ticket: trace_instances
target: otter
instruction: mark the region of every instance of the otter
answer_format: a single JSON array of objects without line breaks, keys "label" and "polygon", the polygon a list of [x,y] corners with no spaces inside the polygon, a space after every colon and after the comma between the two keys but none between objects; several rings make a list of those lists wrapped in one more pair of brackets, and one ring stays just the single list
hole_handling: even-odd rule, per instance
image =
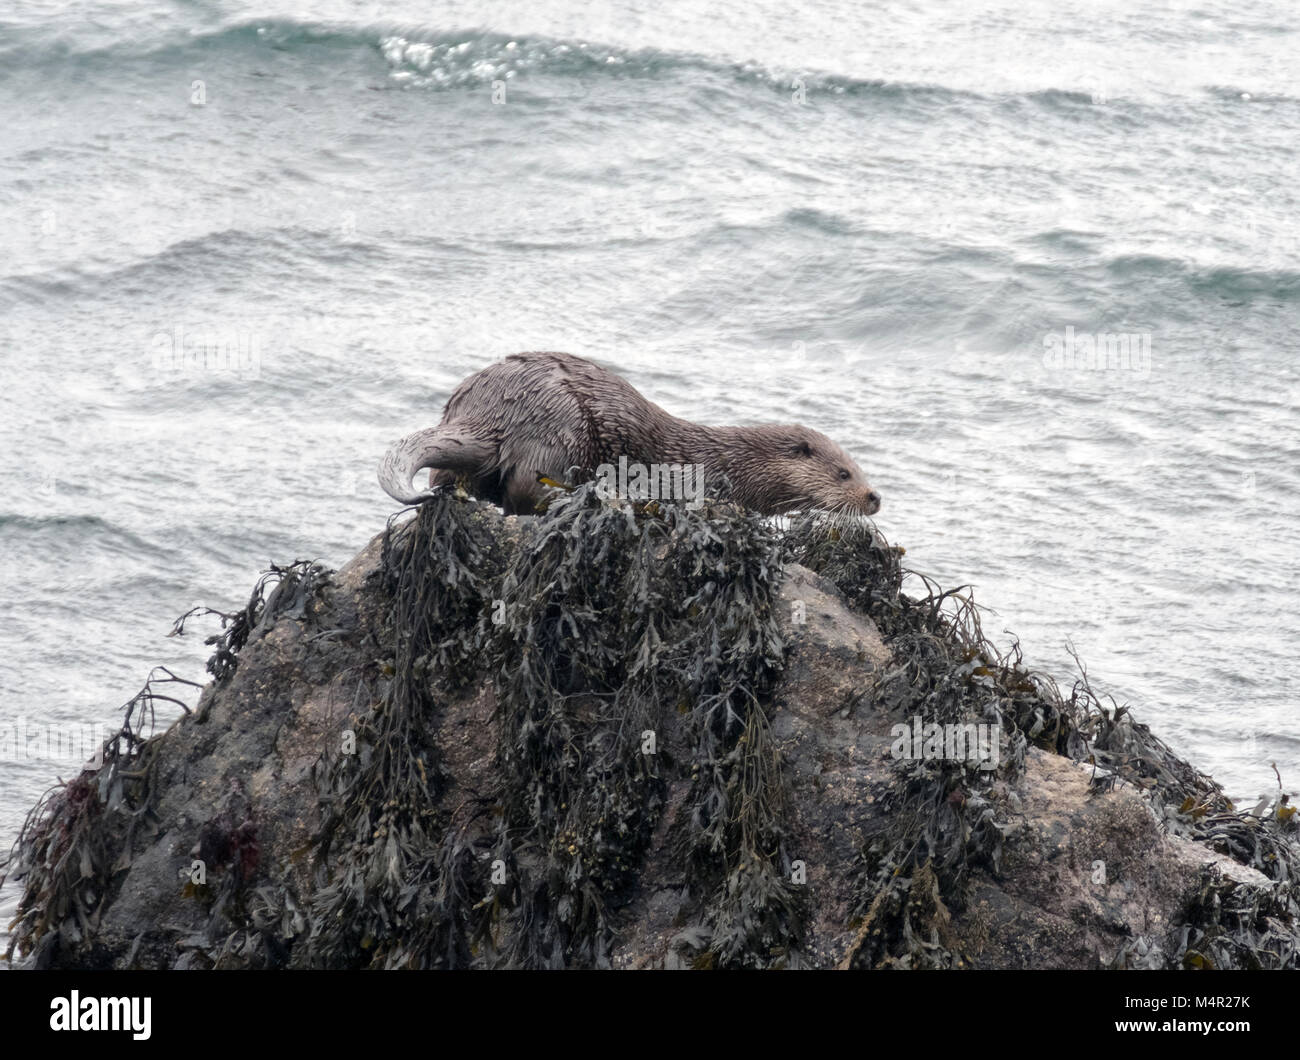
[{"label": "otter", "polygon": [[[555,351],[514,354],[479,371],[460,383],[447,402],[440,425],[405,437],[390,448],[379,465],[379,483],[388,494],[403,504],[419,504],[463,477],[473,495],[501,506],[508,515],[534,513],[546,494],[542,478],[561,479],[574,467],[588,471],[625,461],[648,465],[698,465],[706,475],[723,472],[732,484],[731,499],[764,516],[802,509],[818,509],[838,514],[875,515],[882,501],[852,457],[825,435],[800,425],[704,426],[674,416],[648,400],[623,379],[589,360]],[[415,473],[431,467],[428,491],[419,491],[412,485]]]}]

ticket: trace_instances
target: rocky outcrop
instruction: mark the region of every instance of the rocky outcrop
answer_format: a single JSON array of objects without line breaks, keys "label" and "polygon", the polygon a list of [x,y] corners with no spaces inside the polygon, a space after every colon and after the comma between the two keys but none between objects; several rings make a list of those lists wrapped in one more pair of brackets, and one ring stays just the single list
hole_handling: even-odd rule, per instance
[{"label": "rocky outcrop", "polygon": [[[897,548],[810,520],[782,535],[721,505],[696,513],[618,508],[580,490],[544,516],[517,520],[459,498],[440,498],[333,574],[299,563],[262,582],[246,610],[225,618],[210,682],[193,713],[144,741],[136,705],[101,769],[58,791],[22,837],[14,867],[26,886],[14,940],[33,964],[70,967],[439,966],[744,966],[1057,968],[1298,965],[1295,822],[1284,797],[1258,817],[1234,811],[1210,781],[1179,761],[1121,710],[1103,710],[1081,682],[1068,697],[981,641],[974,609],[935,590],[922,601],[902,594]],[[993,745],[930,756],[911,739],[928,725],[986,725]]]}]

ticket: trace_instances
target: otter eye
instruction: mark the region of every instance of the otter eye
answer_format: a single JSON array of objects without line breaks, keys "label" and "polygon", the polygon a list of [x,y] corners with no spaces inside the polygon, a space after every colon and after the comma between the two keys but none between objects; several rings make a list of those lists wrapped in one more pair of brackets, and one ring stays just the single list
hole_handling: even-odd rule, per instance
[{"label": "otter eye", "polygon": [[841,468],[839,471],[839,478],[842,480],[847,480],[851,478],[851,473],[846,469]]}]

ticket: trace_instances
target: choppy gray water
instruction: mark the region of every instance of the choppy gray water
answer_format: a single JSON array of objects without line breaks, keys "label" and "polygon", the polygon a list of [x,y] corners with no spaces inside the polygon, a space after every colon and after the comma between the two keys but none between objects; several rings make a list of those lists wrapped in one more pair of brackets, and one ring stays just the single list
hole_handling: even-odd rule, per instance
[{"label": "choppy gray water", "polygon": [[[601,359],[671,411],[705,422],[805,421],[849,447],[886,499],[878,525],[942,584],[974,583],[991,631],[1014,629],[1030,662],[1069,682],[1071,640],[1099,684],[1240,798],[1300,779],[1300,732],[1293,681],[1300,504],[1300,66],[1300,17],[1288,2],[1147,4],[663,2],[573,3],[473,5],[289,3],[12,0],[0,17],[0,721],[111,723],[155,663],[202,678],[203,635],[165,640],[174,618],[197,602],[232,610],[267,563],[308,556],[339,566],[379,529],[392,506],[374,483],[374,462],[391,438],[434,421],[454,383],[504,353],[556,348]],[[0,842],[6,846],[37,796],[73,763],[0,759]],[[183,356],[205,346],[219,353],[201,370]]]}]

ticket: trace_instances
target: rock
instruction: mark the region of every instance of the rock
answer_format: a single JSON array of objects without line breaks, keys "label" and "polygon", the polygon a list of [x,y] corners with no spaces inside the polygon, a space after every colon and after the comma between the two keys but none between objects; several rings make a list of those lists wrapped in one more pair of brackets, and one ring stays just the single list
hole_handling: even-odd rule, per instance
[{"label": "rock", "polygon": [[[432,903],[420,922],[447,947],[401,958],[409,963],[496,965],[538,962],[518,956],[522,910],[543,908],[565,925],[566,908],[600,912],[589,962],[555,946],[545,961],[643,968],[717,964],[728,921],[725,894],[739,894],[744,872],[768,872],[772,886],[794,903],[799,927],[739,962],[827,967],[879,964],[1012,968],[1166,967],[1197,961],[1269,964],[1251,943],[1264,920],[1285,939],[1276,962],[1296,967],[1296,906],[1286,883],[1213,849],[1194,823],[1171,829],[1170,793],[1121,774],[1094,783],[1095,769],[1013,729],[999,732],[1000,767],[942,772],[932,817],[916,819],[931,852],[890,874],[890,844],[931,773],[902,771],[891,749],[914,720],[896,706],[905,659],[832,580],[792,561],[775,573],[770,609],[785,661],[748,732],[762,748],[731,744],[730,769],[743,769],[747,753],[779,756],[780,852],[749,866],[720,860],[718,892],[709,891],[683,854],[683,836],[700,827],[697,774],[719,766],[700,751],[697,704],[667,703],[653,726],[657,744],[638,839],[608,839],[618,829],[606,821],[601,841],[629,866],[624,884],[601,891],[578,869],[558,878],[554,865],[593,864],[581,835],[582,858],[569,863],[555,836],[518,816],[500,787],[519,765],[503,766],[503,687],[486,647],[466,680],[446,683],[417,658],[433,706],[411,722],[422,743],[415,771],[432,773],[428,813],[407,832],[385,831],[380,803],[357,819],[338,817],[346,798],[330,791],[349,735],[381,730],[401,676],[401,631],[393,628],[393,584],[381,534],[326,582],[317,573],[308,592],[296,572],[297,608],[266,605],[230,676],[206,686],[197,708],[112,769],[145,771],[145,782],[127,780],[125,807],[111,811],[102,799],[58,836],[53,812],[24,838],[17,866],[26,883],[16,941],[41,966],[167,968],[321,964],[321,917],[358,864],[378,875],[356,885],[364,903],[389,892]],[[483,506],[461,505],[450,517],[470,521],[500,549],[508,579],[540,556],[551,516],[517,521]],[[331,961],[349,966],[393,962],[409,939],[368,936]],[[52,865],[79,842],[91,849],[90,871],[63,875]],[[1266,850],[1297,855],[1289,814]],[[600,715],[577,690],[571,707],[576,732]],[[384,745],[365,736],[354,763],[364,777]],[[1215,897],[1230,894],[1253,915],[1228,924]],[[494,599],[483,599],[481,636],[490,637]],[[323,826],[352,827],[323,847]],[[372,860],[347,860],[373,840]],[[1104,757],[1094,733],[1088,754]],[[384,883],[385,865],[402,879]]]}]

